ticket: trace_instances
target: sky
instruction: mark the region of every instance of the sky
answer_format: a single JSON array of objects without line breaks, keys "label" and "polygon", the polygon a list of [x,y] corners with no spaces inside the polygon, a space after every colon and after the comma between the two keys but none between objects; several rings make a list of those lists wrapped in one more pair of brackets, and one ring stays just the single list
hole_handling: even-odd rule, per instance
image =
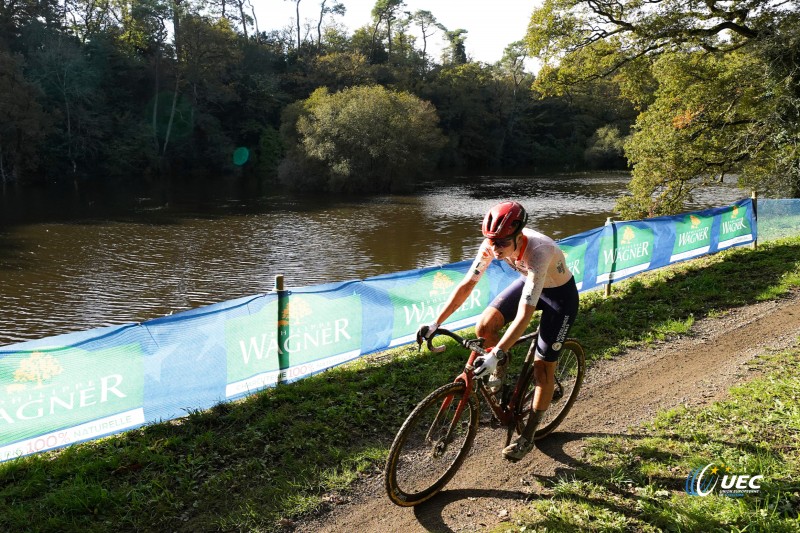
[{"label": "sky", "polygon": [[[541,2],[534,0],[406,0],[404,10],[412,12],[422,9],[430,11],[448,30],[463,29],[468,30],[465,43],[468,56],[477,61],[494,63],[500,60],[506,46],[512,42],[523,39],[533,8]],[[282,28],[294,23],[296,3],[292,0],[253,0],[260,30],[265,31]],[[371,12],[376,0],[339,0],[348,9],[345,17],[337,17],[348,29],[351,35],[353,30],[371,22]],[[315,29],[320,5],[319,0],[300,0],[300,23],[312,18]],[[441,31],[432,38],[441,45]]]}]

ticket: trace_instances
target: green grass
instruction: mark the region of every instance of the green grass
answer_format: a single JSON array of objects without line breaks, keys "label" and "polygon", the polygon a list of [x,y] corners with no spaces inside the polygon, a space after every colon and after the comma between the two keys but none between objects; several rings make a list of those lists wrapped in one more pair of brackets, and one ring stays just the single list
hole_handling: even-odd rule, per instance
[{"label": "green grass", "polygon": [[[360,476],[379,474],[394,433],[412,408],[428,391],[452,379],[464,365],[463,353],[453,348],[441,354],[417,353],[416,349],[400,348],[346,365],[293,384],[277,387],[235,403],[222,404],[206,412],[193,412],[181,420],[147,426],[121,435],[0,464],[0,531],[278,531],[281,523],[321,509]],[[800,283],[800,239],[771,242],[757,250],[737,249],[617,283],[609,299],[596,292],[582,295],[581,312],[572,333],[584,343],[590,360],[614,357],[627,347],[662,340],[686,331],[693,321],[760,300],[777,298]],[[625,483],[611,490],[602,475],[589,479],[564,479],[560,491],[575,485],[610,524],[623,523],[627,502],[613,503],[624,496]],[[635,485],[645,491],[641,499],[646,506],[674,496],[649,496],[647,485]],[[626,477],[621,469],[614,479]]]},{"label": "green grass", "polygon": [[[731,390],[730,398],[700,410],[681,408],[661,413],[653,422],[640,427],[634,435],[586,439],[588,444],[580,464],[565,477],[545,480],[547,497],[533,501],[526,511],[495,531],[533,531],[570,532],[578,529],[587,531],[764,532],[799,532],[800,525],[800,350],[765,355],[755,361],[767,375]],[[715,493],[708,496],[689,496],[684,489],[690,471],[711,463],[728,465],[735,474],[764,475],[759,493],[736,498]]]}]

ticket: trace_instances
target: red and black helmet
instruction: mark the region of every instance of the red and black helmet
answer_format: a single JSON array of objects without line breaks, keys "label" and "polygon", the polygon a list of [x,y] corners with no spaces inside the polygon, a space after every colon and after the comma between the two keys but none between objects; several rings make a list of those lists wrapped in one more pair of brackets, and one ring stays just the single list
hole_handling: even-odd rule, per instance
[{"label": "red and black helmet", "polygon": [[528,216],[524,208],[520,203],[512,201],[507,201],[496,205],[488,211],[484,218],[482,226],[482,231],[484,236],[491,239],[503,239],[516,236],[523,228],[527,224]]}]

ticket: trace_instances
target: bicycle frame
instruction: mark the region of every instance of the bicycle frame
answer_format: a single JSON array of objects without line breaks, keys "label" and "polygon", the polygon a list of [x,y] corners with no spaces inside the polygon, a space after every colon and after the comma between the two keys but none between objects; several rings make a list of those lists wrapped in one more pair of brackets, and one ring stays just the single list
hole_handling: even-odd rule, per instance
[{"label": "bicycle frame", "polygon": [[[464,346],[473,348],[463,372],[453,380],[464,382],[467,390],[480,392],[501,424],[508,427],[513,423],[518,432],[522,433],[522,399],[533,372],[532,359],[533,346],[538,335],[538,331],[523,336],[513,345],[516,346],[531,340],[531,345],[507,405],[497,399],[495,395],[488,390],[481,379],[475,379],[473,361],[479,356],[487,353],[479,347],[481,341],[467,341],[450,331],[439,329],[440,333],[449,336]],[[469,400],[469,395],[463,395],[456,409],[456,414],[445,438],[448,443],[456,424],[459,419]],[[451,405],[452,396],[444,401],[435,420],[438,420]],[[434,350],[429,339],[428,344],[430,349]]]}]

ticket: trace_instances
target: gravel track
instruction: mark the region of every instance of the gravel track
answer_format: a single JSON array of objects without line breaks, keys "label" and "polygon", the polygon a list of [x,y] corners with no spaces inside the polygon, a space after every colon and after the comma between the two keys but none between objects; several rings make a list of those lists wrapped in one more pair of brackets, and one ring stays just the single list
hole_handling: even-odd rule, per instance
[{"label": "gravel track", "polygon": [[506,520],[530,499],[549,496],[537,479],[568,474],[581,459],[584,437],[635,433],[637,426],[653,418],[656,412],[681,405],[700,406],[724,398],[731,386],[754,377],[755,373],[746,363],[764,351],[787,349],[797,345],[800,334],[800,290],[783,298],[732,310],[723,316],[698,320],[688,334],[650,347],[628,351],[610,360],[595,363],[589,369],[577,403],[558,431],[540,443],[539,448],[518,464],[510,464],[502,459],[499,447],[506,431],[482,424],[470,455],[456,476],[440,494],[416,508],[400,508],[391,503],[384,493],[382,473],[374,472],[363,477],[347,495],[331,495],[328,499],[328,511],[289,526],[297,532],[450,532],[477,531]]}]

